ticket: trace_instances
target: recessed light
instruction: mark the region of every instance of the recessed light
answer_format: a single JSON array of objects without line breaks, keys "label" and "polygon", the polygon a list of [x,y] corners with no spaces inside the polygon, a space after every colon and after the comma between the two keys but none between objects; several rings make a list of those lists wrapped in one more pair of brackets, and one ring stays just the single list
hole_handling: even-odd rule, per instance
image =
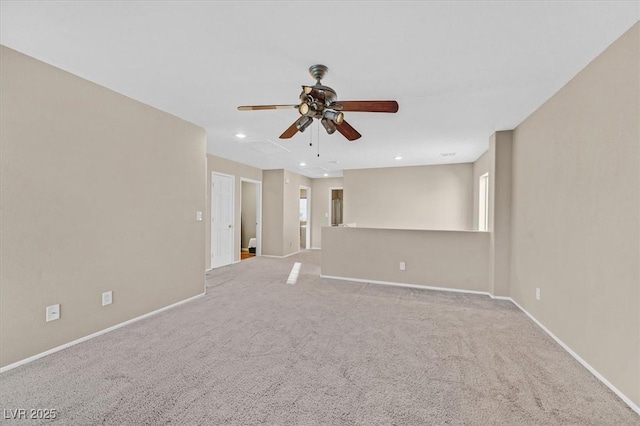
[{"label": "recessed light", "polygon": [[238,133],[234,135],[236,136],[235,137],[242,139],[246,137],[246,135],[242,133]]},{"label": "recessed light", "polygon": [[306,163],[304,162],[300,162],[299,165],[302,166],[306,166]]},{"label": "recessed light", "polygon": [[401,160],[402,158],[402,156],[395,156],[394,159],[397,160]]},{"label": "recessed light", "polygon": [[323,175],[324,177],[328,177],[330,175],[328,173],[324,173]]}]

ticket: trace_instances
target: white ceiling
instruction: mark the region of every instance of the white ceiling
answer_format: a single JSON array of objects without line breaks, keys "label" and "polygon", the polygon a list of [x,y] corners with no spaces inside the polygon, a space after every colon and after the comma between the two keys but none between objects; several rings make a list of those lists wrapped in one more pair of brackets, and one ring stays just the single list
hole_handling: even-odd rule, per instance
[{"label": "white ceiling", "polygon": [[[475,160],[488,146],[488,138],[494,131],[514,128],[640,18],[639,2],[248,2],[180,2],[176,1],[116,2],[1,2],[0,7],[0,43],[206,128],[210,153],[265,169],[283,168],[313,177],[341,175],[343,169],[468,162]],[[330,70],[323,83],[334,88],[341,100],[396,99],[400,106],[398,114],[346,113],[346,120],[364,136],[351,144],[338,133],[329,136],[320,128],[320,154],[317,158],[317,125],[287,141],[277,138],[298,116],[297,110],[237,112],[238,104],[297,104],[301,84],[314,84],[306,69],[316,63],[326,64]],[[233,136],[240,131],[248,136],[243,142]],[[308,146],[312,134],[314,147]]]}]

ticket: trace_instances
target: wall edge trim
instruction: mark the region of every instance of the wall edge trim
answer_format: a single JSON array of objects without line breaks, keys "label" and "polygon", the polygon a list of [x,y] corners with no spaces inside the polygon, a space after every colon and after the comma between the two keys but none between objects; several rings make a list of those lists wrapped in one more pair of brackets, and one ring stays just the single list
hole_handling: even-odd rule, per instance
[{"label": "wall edge trim", "polygon": [[268,255],[262,254],[261,257],[274,258],[286,258],[300,253],[300,251],[297,251],[283,256],[273,255]]},{"label": "wall edge trim", "polygon": [[495,300],[499,300],[510,301],[526,315],[570,355],[622,400],[628,406],[640,416],[640,406],[636,405],[632,400],[610,382],[601,374],[548,329],[532,315],[516,302],[513,298],[504,296],[495,296],[487,292],[429,286],[383,281],[371,280],[343,277],[323,275],[321,273],[320,278],[377,284],[440,291],[456,292],[483,295],[488,296]]},{"label": "wall edge trim", "polygon": [[512,301],[511,297],[505,296],[496,296],[492,294],[489,294],[490,297],[495,300],[503,300]]},{"label": "wall edge trim", "polygon": [[548,329],[538,320],[521,306],[512,298],[507,298],[525,314],[547,334],[567,352],[577,361],[600,381],[612,391],[628,406],[640,416],[640,406],[637,405],[628,397],[624,393],[618,389],[601,374],[568,346]]},{"label": "wall edge trim", "polygon": [[149,317],[189,302],[204,296],[207,293],[205,292],[177,302],[128,320],[123,322],[64,344],[13,363],[0,368],[0,374],[23,365],[73,346],[99,336],[110,332]]},{"label": "wall edge trim", "polygon": [[473,294],[488,296],[492,297],[489,292],[452,288],[440,287],[396,282],[364,279],[335,276],[323,275],[322,273],[319,277],[323,278],[347,281],[367,283],[402,287],[413,288],[428,290],[444,291],[451,292]]}]

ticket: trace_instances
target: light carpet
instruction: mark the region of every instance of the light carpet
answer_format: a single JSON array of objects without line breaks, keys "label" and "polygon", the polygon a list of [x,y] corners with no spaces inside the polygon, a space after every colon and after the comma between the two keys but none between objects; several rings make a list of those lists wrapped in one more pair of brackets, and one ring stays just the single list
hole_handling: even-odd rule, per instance
[{"label": "light carpet", "polygon": [[[56,408],[58,425],[220,425],[291,425],[639,425],[640,418],[512,304],[482,296],[320,279],[320,252],[312,250],[286,259],[255,258],[209,272],[206,296],[15,369],[0,375],[0,408]],[[295,286],[285,283],[294,262],[303,263]],[[0,424],[42,424],[46,421],[2,420]]]}]

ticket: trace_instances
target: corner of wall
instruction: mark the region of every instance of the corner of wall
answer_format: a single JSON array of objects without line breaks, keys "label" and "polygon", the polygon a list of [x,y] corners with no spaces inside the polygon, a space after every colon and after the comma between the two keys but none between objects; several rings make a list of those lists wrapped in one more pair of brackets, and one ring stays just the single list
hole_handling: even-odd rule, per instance
[{"label": "corner of wall", "polygon": [[490,137],[490,146],[488,151],[489,195],[489,216],[490,250],[489,281],[492,295],[506,298],[510,295],[511,241],[512,157],[512,147],[513,131],[497,131]]}]

